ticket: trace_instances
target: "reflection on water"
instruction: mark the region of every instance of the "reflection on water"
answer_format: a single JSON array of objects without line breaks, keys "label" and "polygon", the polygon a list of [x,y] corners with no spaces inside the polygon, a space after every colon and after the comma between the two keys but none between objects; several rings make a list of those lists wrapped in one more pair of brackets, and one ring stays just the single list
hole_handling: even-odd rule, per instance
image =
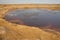
[{"label": "reflection on water", "polygon": [[56,26],[60,26],[60,10],[56,10],[52,11],[54,10],[41,9],[20,9],[16,10],[9,12],[8,13],[5,17],[5,19],[11,22],[13,22],[19,24],[23,24],[31,26],[40,26],[38,27],[43,26],[51,25]]}]

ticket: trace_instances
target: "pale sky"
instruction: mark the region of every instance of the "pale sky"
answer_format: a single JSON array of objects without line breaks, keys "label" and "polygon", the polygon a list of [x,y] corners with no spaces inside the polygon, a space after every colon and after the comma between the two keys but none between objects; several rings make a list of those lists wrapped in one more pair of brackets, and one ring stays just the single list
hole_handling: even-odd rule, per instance
[{"label": "pale sky", "polygon": [[0,4],[60,4],[60,0],[0,0]]}]

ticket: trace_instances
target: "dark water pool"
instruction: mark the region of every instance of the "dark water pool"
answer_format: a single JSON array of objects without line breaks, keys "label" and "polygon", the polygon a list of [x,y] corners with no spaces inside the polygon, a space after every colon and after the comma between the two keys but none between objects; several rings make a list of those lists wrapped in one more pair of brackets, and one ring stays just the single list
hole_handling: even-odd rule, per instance
[{"label": "dark water pool", "polygon": [[5,17],[4,17],[7,21],[18,24],[24,24],[30,26],[36,26],[41,27],[39,26],[43,27],[49,25],[51,25],[59,27],[60,25],[60,10],[53,10],[41,9],[19,9],[12,11],[8,12],[8,15],[7,13]]}]

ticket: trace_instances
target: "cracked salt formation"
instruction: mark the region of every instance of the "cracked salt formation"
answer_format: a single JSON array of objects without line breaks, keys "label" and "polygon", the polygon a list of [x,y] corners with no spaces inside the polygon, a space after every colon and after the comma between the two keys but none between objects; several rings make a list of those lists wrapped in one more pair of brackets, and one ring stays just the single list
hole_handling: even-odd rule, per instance
[{"label": "cracked salt formation", "polygon": [[2,39],[4,38],[6,33],[6,29],[2,26],[0,26],[0,40],[4,40]]},{"label": "cracked salt formation", "polygon": [[5,28],[4,27],[0,27],[0,34],[4,34],[5,32]]}]

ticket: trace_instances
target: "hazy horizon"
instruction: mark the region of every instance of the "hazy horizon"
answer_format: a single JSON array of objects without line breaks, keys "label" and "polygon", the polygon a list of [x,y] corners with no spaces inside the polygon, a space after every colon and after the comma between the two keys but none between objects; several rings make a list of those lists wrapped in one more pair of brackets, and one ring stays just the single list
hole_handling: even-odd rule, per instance
[{"label": "hazy horizon", "polygon": [[0,0],[0,4],[60,4],[60,0]]}]

